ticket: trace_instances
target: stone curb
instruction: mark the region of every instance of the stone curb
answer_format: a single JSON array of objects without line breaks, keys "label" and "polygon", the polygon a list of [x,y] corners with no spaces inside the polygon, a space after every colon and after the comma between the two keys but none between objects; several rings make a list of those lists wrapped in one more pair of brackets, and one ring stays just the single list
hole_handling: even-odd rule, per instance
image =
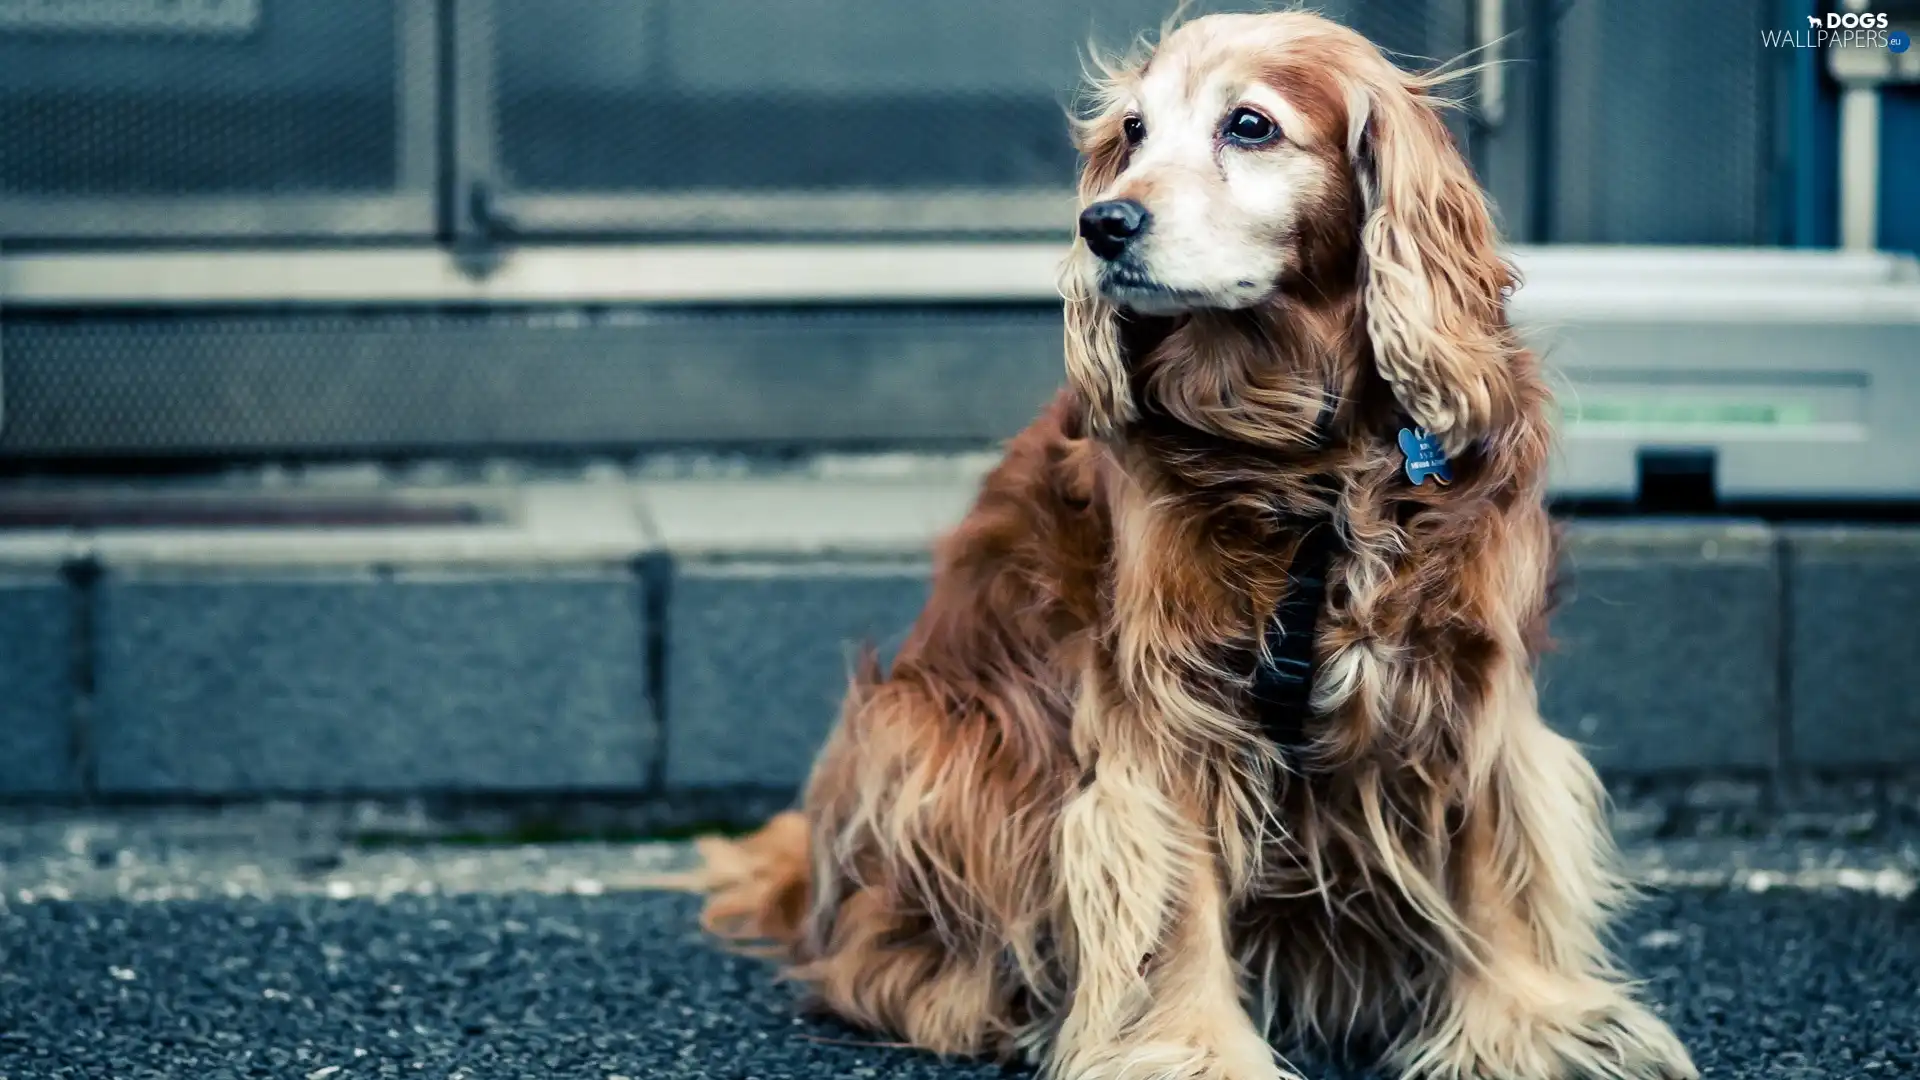
[{"label": "stone curb", "polygon": [[[19,801],[431,795],[657,797],[795,788],[835,715],[858,647],[894,648],[926,598],[928,544],[966,510],[978,475],[973,468],[803,477],[495,485],[433,492],[486,507],[486,521],[458,526],[13,533],[0,539],[0,799]],[[1920,654],[1920,528],[1776,527],[1754,521],[1580,521],[1569,527],[1569,590],[1541,676],[1543,710],[1611,775],[1881,773],[1920,765],[1920,709],[1898,678]]]}]

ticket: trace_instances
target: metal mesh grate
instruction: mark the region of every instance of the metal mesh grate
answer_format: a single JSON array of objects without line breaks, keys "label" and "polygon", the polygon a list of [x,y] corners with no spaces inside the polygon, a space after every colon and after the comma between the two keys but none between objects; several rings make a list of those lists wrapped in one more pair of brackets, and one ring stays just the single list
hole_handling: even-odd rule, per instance
[{"label": "metal mesh grate", "polygon": [[[796,190],[1067,187],[1075,165],[1061,112],[1080,76],[1080,58],[1089,39],[1111,47],[1157,25],[1173,6],[1166,0],[972,0],[963,4],[930,0],[717,0],[700,4],[679,0],[496,0],[499,154],[507,188],[522,191]],[[1464,0],[1353,0],[1324,7],[1393,49],[1424,56],[1449,56],[1464,44]],[[1246,5],[1202,2],[1192,6],[1194,14]]]},{"label": "metal mesh grate", "polygon": [[1767,54],[1757,46],[1763,27],[1775,25],[1769,6],[1745,0],[1605,0],[1584,0],[1569,6],[1556,39],[1551,241],[1607,243],[1756,243],[1765,241],[1769,147]]},{"label": "metal mesh grate", "polygon": [[232,315],[13,315],[4,328],[8,416],[0,435],[0,458],[402,451],[412,448],[526,447],[729,442],[920,442],[1001,438],[1019,429],[1060,382],[1058,309],[1042,307],[984,310],[657,311]]},{"label": "metal mesh grate", "polygon": [[1405,66],[1416,69],[1425,69],[1451,60],[1471,47],[1468,0],[1348,0],[1344,3],[1323,7],[1325,13],[1350,25],[1386,50]]},{"label": "metal mesh grate", "polygon": [[266,0],[252,24],[116,25],[42,18],[0,21],[0,196],[25,197],[345,193],[392,189],[399,180],[398,2],[277,2]]}]

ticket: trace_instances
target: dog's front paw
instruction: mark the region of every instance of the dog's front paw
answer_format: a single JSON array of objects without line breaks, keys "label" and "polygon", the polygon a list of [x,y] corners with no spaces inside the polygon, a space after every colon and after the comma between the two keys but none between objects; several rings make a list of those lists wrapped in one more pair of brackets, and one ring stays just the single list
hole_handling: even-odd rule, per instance
[{"label": "dog's front paw", "polygon": [[1137,1042],[1087,1048],[1059,1060],[1050,1074],[1062,1080],[1303,1080],[1296,1073],[1282,1067],[1268,1043],[1250,1031],[1213,1039],[1176,1039]]},{"label": "dog's front paw", "polygon": [[1627,1001],[1569,1032],[1572,1044],[1560,1050],[1570,1080],[1698,1080],[1699,1072],[1688,1051],[1668,1025],[1641,1004]]},{"label": "dog's front paw", "polygon": [[1607,1007],[1577,1016],[1559,1016],[1550,1011],[1515,1011],[1510,1002],[1489,1009],[1493,1002],[1476,1002],[1455,1011],[1448,1021],[1396,1055],[1396,1064],[1406,1080],[1505,1080],[1510,1077],[1537,1077],[1543,1080],[1698,1080],[1699,1074],[1689,1054],[1670,1027],[1642,1005],[1623,998]]},{"label": "dog's front paw", "polygon": [[1062,1080],[1303,1080],[1298,1075],[1279,1067],[1269,1054],[1266,1060],[1233,1060],[1207,1049],[1180,1043],[1148,1043],[1111,1049],[1086,1055],[1062,1064],[1055,1074]]}]

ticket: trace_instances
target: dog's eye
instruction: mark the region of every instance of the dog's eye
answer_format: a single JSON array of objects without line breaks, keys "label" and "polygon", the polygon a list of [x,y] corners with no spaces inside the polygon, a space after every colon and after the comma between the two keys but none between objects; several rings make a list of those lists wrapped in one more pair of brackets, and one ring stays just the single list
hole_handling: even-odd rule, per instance
[{"label": "dog's eye", "polygon": [[1278,133],[1277,125],[1266,116],[1250,108],[1243,107],[1235,110],[1228,118],[1225,130],[1227,136],[1239,143],[1250,145],[1263,144],[1273,139]]},{"label": "dog's eye", "polygon": [[1131,115],[1124,118],[1123,123],[1123,135],[1129,145],[1137,145],[1144,139],[1146,132],[1144,122],[1140,117]]}]

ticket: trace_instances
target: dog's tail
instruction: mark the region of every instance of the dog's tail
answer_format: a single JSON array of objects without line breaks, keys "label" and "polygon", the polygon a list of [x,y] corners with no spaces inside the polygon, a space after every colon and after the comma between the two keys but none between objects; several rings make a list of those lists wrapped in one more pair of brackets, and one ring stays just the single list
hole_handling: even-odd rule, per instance
[{"label": "dog's tail", "polygon": [[789,810],[773,817],[758,830],[742,838],[711,836],[695,840],[700,866],[671,883],[706,896],[699,922],[703,929],[737,951],[788,960],[801,939],[810,893],[809,826],[803,813]]},{"label": "dog's tail", "polygon": [[[746,837],[705,836],[694,840],[699,865],[688,872],[652,877],[647,885],[700,893],[706,898],[699,921],[703,929],[736,951],[791,961],[803,936],[812,894],[811,826],[806,814],[794,809],[778,814]],[[858,709],[884,677],[877,650],[869,644],[861,649],[850,673],[846,709]]]},{"label": "dog's tail", "polygon": [[690,892],[705,896],[699,925],[734,952],[791,963],[802,935],[810,893],[809,828],[802,812],[785,811],[744,837],[704,836],[694,840],[697,862],[691,870],[644,875],[635,883],[639,888]]}]

